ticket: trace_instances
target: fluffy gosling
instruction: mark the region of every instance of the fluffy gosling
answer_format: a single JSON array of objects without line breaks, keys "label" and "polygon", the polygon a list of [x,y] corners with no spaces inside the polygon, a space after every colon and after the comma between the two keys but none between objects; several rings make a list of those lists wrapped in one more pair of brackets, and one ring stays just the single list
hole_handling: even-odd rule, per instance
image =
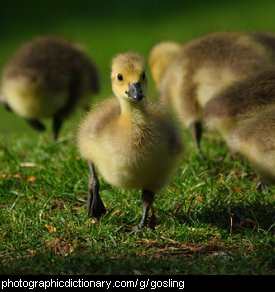
[{"label": "fluffy gosling", "polygon": [[160,85],[164,74],[168,68],[172,63],[183,47],[179,44],[175,42],[170,42],[166,41],[168,42],[162,42],[157,44],[151,49],[148,62],[151,73],[156,86],[159,91],[160,89]]},{"label": "fluffy gosling", "polygon": [[95,166],[107,182],[116,187],[128,189],[141,189],[143,213],[139,226],[141,228],[147,225],[148,212],[151,208],[152,214],[149,226],[154,228],[154,218],[153,203],[155,192],[164,186],[180,155],[182,148],[181,138],[173,120],[162,107],[147,100],[145,93],[147,84],[144,60],[138,54],[132,53],[119,54],[113,59],[111,76],[112,88],[115,97],[100,104],[87,115],[80,127],[78,134],[78,144],[80,153],[88,162],[90,169],[90,174],[88,196],[88,211],[90,216],[101,217],[106,211],[99,193],[99,184],[95,170]]},{"label": "fluffy gosling", "polygon": [[209,128],[218,130],[222,135],[231,149],[240,153],[248,160],[259,174],[263,182],[275,184],[275,71],[266,71],[243,81],[237,82],[215,97],[210,100],[205,109],[205,117],[206,123]]},{"label": "fluffy gosling", "polygon": [[[212,97],[219,92],[236,81],[245,79],[246,77],[270,67],[275,63],[275,35],[266,33],[243,34],[225,33],[220,32],[208,35],[185,45],[174,56],[174,58],[168,58],[172,63],[163,71],[162,61],[163,57],[160,52],[156,55],[153,63],[149,61],[154,80],[158,80],[158,76],[162,76],[160,81],[156,83],[161,95],[161,100],[171,105],[177,113],[183,125],[190,129],[193,139],[198,150],[199,148],[202,135],[202,119],[205,106]],[[166,52],[164,47],[163,56]],[[155,48],[151,54],[154,54]]]},{"label": "fluffy gosling", "polygon": [[57,37],[42,37],[23,45],[9,61],[6,65],[2,72],[1,93],[2,102],[6,108],[13,111],[24,119],[35,129],[39,131],[46,130],[40,119],[47,118],[53,118],[53,135],[56,140],[64,120],[72,113],[76,106],[80,105],[87,106],[90,94],[99,92],[99,79],[98,72],[95,65],[89,59],[77,46]]}]

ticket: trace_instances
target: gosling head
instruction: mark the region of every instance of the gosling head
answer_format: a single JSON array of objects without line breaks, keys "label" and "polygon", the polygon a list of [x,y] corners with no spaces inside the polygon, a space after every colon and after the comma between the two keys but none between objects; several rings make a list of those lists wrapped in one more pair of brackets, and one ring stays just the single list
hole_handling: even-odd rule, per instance
[{"label": "gosling head", "polygon": [[145,71],[145,63],[143,58],[139,55],[135,53],[124,53],[126,54],[121,54],[115,57],[112,62],[112,71],[111,75],[112,85],[112,89],[114,93],[119,100],[125,100],[129,102],[137,103],[143,99],[145,95],[147,85],[147,81]]},{"label": "gosling head", "polygon": [[148,61],[150,69],[152,76],[157,88],[159,89],[162,77],[167,69],[172,63],[180,51],[182,47],[181,45],[175,42],[165,41],[167,42],[162,42],[155,45],[152,49],[149,56],[149,61]]}]

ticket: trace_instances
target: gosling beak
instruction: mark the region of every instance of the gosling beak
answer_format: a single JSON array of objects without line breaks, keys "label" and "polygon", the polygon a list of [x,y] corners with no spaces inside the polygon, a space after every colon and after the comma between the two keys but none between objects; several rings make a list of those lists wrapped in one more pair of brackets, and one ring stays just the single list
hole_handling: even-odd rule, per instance
[{"label": "gosling beak", "polygon": [[141,83],[139,82],[135,83],[130,83],[129,86],[129,91],[126,91],[126,94],[130,97],[138,101],[142,100],[144,96],[143,91],[141,85]]}]

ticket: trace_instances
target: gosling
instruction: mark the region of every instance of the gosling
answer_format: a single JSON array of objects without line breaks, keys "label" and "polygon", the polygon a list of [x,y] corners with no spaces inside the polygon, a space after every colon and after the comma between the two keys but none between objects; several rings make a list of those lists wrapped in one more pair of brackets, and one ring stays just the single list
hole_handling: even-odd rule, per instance
[{"label": "gosling", "polygon": [[40,37],[31,42],[24,44],[8,62],[4,68],[2,73],[1,92],[1,101],[7,109],[13,111],[25,120],[33,128],[39,131],[44,131],[45,127],[39,119],[49,118],[53,119],[53,133],[54,139],[57,139],[64,119],[68,118],[77,106],[87,107],[89,101],[90,95],[98,93],[99,89],[99,80],[98,71],[94,63],[78,48],[79,46],[57,37]]},{"label": "gosling", "polygon": [[88,197],[88,215],[98,218],[104,214],[106,210],[99,193],[99,184],[96,173],[95,166],[107,182],[116,187],[128,189],[142,189],[142,202],[143,214],[139,225],[140,229],[147,225],[148,211],[152,211],[149,227],[154,228],[155,220],[154,210],[152,206],[155,193],[165,185],[182,151],[181,137],[173,120],[162,107],[147,100],[145,93],[147,84],[144,61],[142,57],[135,53],[127,53],[119,55],[113,59],[111,77],[112,89],[116,99],[112,98],[99,105],[88,114],[81,125],[78,134],[78,146],[81,154],[88,162],[90,170]]},{"label": "gosling", "polygon": [[275,184],[275,70],[264,72],[232,85],[224,91],[215,97],[206,105],[205,112],[205,117],[206,123],[209,128],[218,130],[222,135],[231,149],[243,155],[251,164],[259,174],[263,183],[268,184]]},{"label": "gosling", "polygon": [[184,126],[190,129],[196,148],[199,149],[202,135],[202,122],[204,109],[209,100],[216,94],[238,80],[242,80],[255,73],[270,68],[275,64],[275,35],[266,33],[237,34],[220,32],[208,35],[183,46],[172,56],[168,54],[169,65],[161,66],[167,49],[161,45],[151,51],[149,62],[153,77],[160,92],[161,100],[174,108]]},{"label": "gosling", "polygon": [[151,50],[148,61],[150,70],[157,89],[160,90],[160,85],[164,74],[173,61],[180,52],[182,48],[182,47],[179,43],[168,41],[164,42],[161,42],[155,45]]}]

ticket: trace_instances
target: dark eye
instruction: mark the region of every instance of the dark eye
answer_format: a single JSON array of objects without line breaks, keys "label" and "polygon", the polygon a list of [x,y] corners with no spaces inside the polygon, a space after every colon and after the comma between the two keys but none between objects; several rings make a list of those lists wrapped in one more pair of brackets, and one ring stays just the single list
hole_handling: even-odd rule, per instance
[{"label": "dark eye", "polygon": [[123,78],[122,74],[118,74],[117,77],[118,80],[121,81],[123,80]]},{"label": "dark eye", "polygon": [[146,76],[145,72],[143,72],[142,77],[143,81],[146,77]]}]

